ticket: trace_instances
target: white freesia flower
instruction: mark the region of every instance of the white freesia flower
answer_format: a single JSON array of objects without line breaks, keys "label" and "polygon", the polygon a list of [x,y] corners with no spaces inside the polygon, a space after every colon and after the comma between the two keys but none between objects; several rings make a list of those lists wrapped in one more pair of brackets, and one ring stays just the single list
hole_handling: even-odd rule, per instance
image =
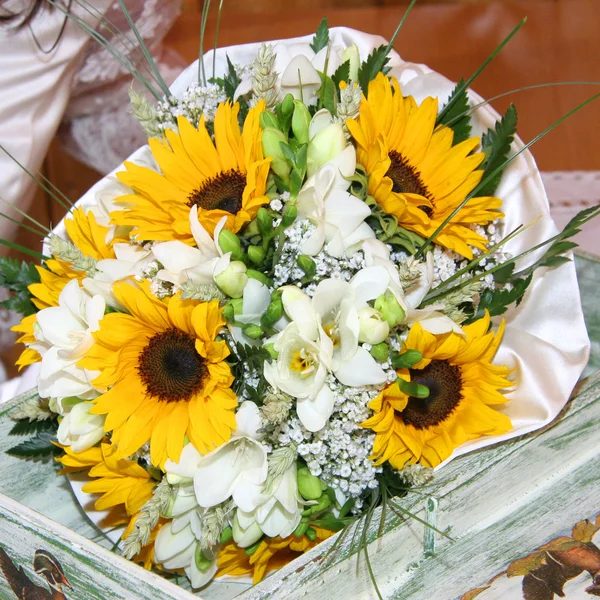
[{"label": "white freesia flower", "polygon": [[228,442],[209,454],[203,456],[190,444],[184,447],[178,464],[168,460],[165,465],[168,481],[172,483],[192,478],[197,502],[203,509],[215,506],[232,497],[235,504],[245,510],[252,511],[268,472],[267,451],[260,441],[259,429],[262,424],[257,406],[251,402],[243,402],[236,414],[237,428]]},{"label": "white freesia flower", "polygon": [[86,277],[82,282],[83,287],[92,295],[99,295],[103,297],[107,305],[119,310],[125,310],[124,306],[116,298],[112,290],[113,283],[126,278],[138,276],[154,258],[152,251],[145,249],[141,246],[124,243],[115,243],[113,246],[116,258],[99,260],[96,264],[97,273],[92,277]]},{"label": "white freesia flower", "polygon": [[363,221],[371,214],[365,202],[347,192],[350,184],[347,178],[354,173],[356,162],[356,154],[353,146],[347,146],[343,152],[323,166],[306,182],[299,194],[296,204],[299,216],[308,219],[316,228],[309,238],[303,242],[301,249],[303,253],[312,256],[318,254],[324,246],[329,255],[339,258],[350,252],[364,240],[375,237],[374,231]]},{"label": "white freesia flower", "polygon": [[298,490],[295,461],[271,486],[265,485],[260,497],[258,505],[254,511],[248,512],[238,509],[234,520],[233,533],[234,539],[240,547],[247,547],[256,541],[263,533],[270,537],[280,536],[284,538],[292,534],[300,522],[303,508]]},{"label": "white freesia flower", "polygon": [[365,256],[365,261],[368,266],[377,266],[385,268],[390,276],[389,288],[406,314],[404,323],[408,325],[419,322],[424,330],[437,335],[453,331],[462,335],[464,331],[451,319],[439,311],[444,305],[430,305],[422,309],[417,308],[431,288],[433,281],[433,256],[429,254],[425,263],[420,263],[418,267],[421,272],[419,279],[412,285],[407,294],[404,292],[396,265],[390,259],[390,250],[384,243],[375,239],[370,239],[363,242],[362,246]]},{"label": "white freesia flower", "polygon": [[59,443],[65,446],[70,446],[73,452],[81,452],[93,446],[104,437],[104,429],[105,415],[94,415],[89,412],[93,405],[91,402],[79,402],[72,407],[64,416],[59,426],[57,433],[57,438]]},{"label": "white freesia flower", "polygon": [[380,384],[386,382],[386,374],[367,350],[359,346],[360,323],[359,310],[367,308],[367,302],[376,298],[387,289],[390,277],[383,267],[370,267],[359,271],[349,283],[338,279],[327,279],[320,282],[316,289],[311,302],[313,311],[317,315],[322,328],[332,341],[333,347],[332,371],[338,380],[345,385],[360,386]]},{"label": "white freesia flower", "polygon": [[100,295],[92,296],[80,287],[77,280],[71,280],[63,289],[59,297],[59,305],[41,310],[37,314],[34,334],[38,342],[31,345],[42,357],[38,386],[39,395],[44,398],[53,397],[60,398],[75,396],[84,399],[93,399],[100,394],[90,382],[100,373],[86,370],[77,366],[77,362],[84,356],[94,343],[92,332],[97,331],[105,310],[105,301]]},{"label": "white freesia flower", "polygon": [[199,510],[195,508],[183,512],[161,528],[156,538],[154,546],[154,560],[168,570],[184,569],[191,582],[193,588],[200,588],[210,582],[218,570],[216,558],[218,547],[202,550],[200,542],[202,535],[202,527]]}]

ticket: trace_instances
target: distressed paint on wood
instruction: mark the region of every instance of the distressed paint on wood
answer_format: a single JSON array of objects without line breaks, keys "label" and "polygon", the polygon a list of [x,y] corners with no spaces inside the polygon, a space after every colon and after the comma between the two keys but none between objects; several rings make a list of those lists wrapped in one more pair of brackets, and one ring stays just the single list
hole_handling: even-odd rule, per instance
[{"label": "distressed paint on wood", "polygon": [[[437,535],[437,555],[423,560],[423,527],[411,519],[402,523],[394,517],[387,516],[384,539],[374,540],[378,521],[377,514],[369,533],[371,559],[384,596],[420,600],[427,598],[454,598],[471,588],[484,584],[512,559],[525,554],[560,532],[569,530],[573,523],[596,512],[599,486],[593,472],[599,451],[594,448],[594,430],[600,419],[600,376],[595,375],[580,385],[576,397],[564,410],[560,421],[538,432],[461,457],[442,469],[428,491],[439,501],[438,527],[452,526],[453,544]],[[329,540],[241,595],[240,599],[323,597],[376,598],[362,557],[357,577],[356,545],[352,546],[349,535],[339,553],[324,559],[335,538]],[[0,454],[0,466],[4,476],[0,481],[0,490],[91,538],[106,544],[106,540],[89,524],[64,484],[59,485],[53,469],[46,464],[26,462]],[[578,260],[586,318],[593,341],[600,337],[599,317],[595,299],[600,279],[600,264],[584,256]],[[106,598],[192,598],[190,594],[176,588],[179,595],[170,595],[173,587],[159,585],[162,595],[144,595],[134,583],[129,589],[130,576],[146,583],[153,576],[133,565],[126,563],[132,572],[121,578],[115,568],[121,569],[123,560],[113,556],[113,579],[122,581],[123,589]],[[69,536],[77,535],[47,521],[40,541],[53,540],[67,548]],[[0,518],[18,528],[18,505],[0,497]],[[0,453],[19,439],[5,436],[13,424],[0,412]],[[230,598],[240,588],[211,586],[200,594],[205,598]],[[32,546],[14,550],[25,565],[30,564],[35,548],[35,527],[30,527],[27,534]],[[412,494],[401,501],[402,505],[423,517],[423,507],[427,498]],[[104,550],[85,541],[87,556],[99,556],[105,561]],[[31,512],[23,507],[23,526],[31,521]],[[591,364],[597,364],[599,347],[594,344]],[[4,544],[4,527],[0,527],[0,543]],[[511,547],[510,538],[521,542]],[[575,494],[579,502],[568,501]]]}]

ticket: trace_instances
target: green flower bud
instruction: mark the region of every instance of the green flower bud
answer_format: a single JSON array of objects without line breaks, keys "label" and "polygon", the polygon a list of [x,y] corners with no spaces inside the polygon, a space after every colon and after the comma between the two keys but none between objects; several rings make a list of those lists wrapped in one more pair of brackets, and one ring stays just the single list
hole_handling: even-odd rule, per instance
[{"label": "green flower bud", "polygon": [[259,339],[263,334],[263,330],[260,326],[253,324],[247,324],[242,327],[243,333],[248,337],[252,339]]},{"label": "green flower bud", "polygon": [[370,353],[376,361],[384,362],[388,359],[389,353],[389,347],[387,343],[383,342],[372,347]]},{"label": "green flower bud", "polygon": [[264,235],[272,232],[273,226],[273,220],[271,216],[267,210],[263,207],[260,207],[257,213],[257,220],[260,232]]},{"label": "green flower bud", "polygon": [[387,291],[376,299],[374,305],[375,309],[379,311],[390,327],[393,327],[403,322],[405,318],[406,314],[404,310],[400,305],[394,295],[389,291]]},{"label": "green flower bud", "polygon": [[292,119],[292,130],[296,139],[302,144],[308,143],[309,139],[309,126],[312,118],[308,109],[304,103],[299,100],[294,100],[294,111]]},{"label": "green flower bud", "polygon": [[277,322],[283,315],[284,309],[283,302],[281,298],[277,298],[270,303],[262,318],[263,318],[269,326]]},{"label": "green flower bud", "polygon": [[307,500],[316,500],[321,497],[323,492],[321,488],[321,483],[318,477],[312,475],[307,467],[303,467],[297,470],[297,481],[300,494]]},{"label": "green flower bud", "polygon": [[311,278],[315,276],[316,272],[316,264],[314,260],[310,257],[306,255],[300,255],[297,260],[297,263],[300,268],[305,273],[307,277]]},{"label": "green flower bud", "polygon": [[413,349],[414,350],[408,350],[402,354],[394,353],[393,352],[391,362],[394,369],[411,368],[422,360],[423,356],[421,352]]},{"label": "green flower bud", "polygon": [[259,246],[249,246],[247,250],[247,254],[251,262],[255,264],[261,264],[264,260],[266,254],[263,248]]},{"label": "green flower bud", "polygon": [[317,498],[317,504],[310,507],[311,515],[322,511],[329,507],[332,503],[329,495],[324,493],[318,500]]},{"label": "green flower bud", "polygon": [[288,228],[293,224],[297,217],[297,207],[293,204],[289,203],[285,206],[282,218],[281,225],[284,228]]},{"label": "green flower bud", "polygon": [[232,261],[226,269],[214,275],[215,282],[219,288],[229,296],[233,298],[242,298],[244,288],[248,280],[248,276],[246,274],[247,269],[245,263],[235,260],[237,261]]},{"label": "green flower bud", "polygon": [[269,127],[263,131],[262,140],[263,151],[265,158],[271,158],[271,170],[285,182],[288,181],[291,168],[290,164],[285,157],[280,145],[282,142],[287,144],[287,137],[281,130]]},{"label": "green flower bud", "polygon": [[416,398],[423,399],[428,398],[430,394],[429,388],[423,385],[412,382],[408,382],[401,378],[398,378],[397,381],[398,386],[402,392],[408,396]]},{"label": "green flower bud", "polygon": [[311,541],[315,541],[316,539],[316,531],[314,528],[310,527],[306,530],[305,534],[307,538]]},{"label": "green flower bud", "polygon": [[256,270],[252,269],[247,269],[246,275],[251,278],[255,279],[267,286],[270,287],[273,285],[273,281],[267,277],[262,273]]},{"label": "green flower bud", "polygon": [[246,555],[251,556],[254,554],[262,542],[262,537],[260,541],[259,539],[257,542],[250,546],[245,549],[245,551]]},{"label": "green flower bud", "polygon": [[241,243],[239,237],[234,233],[226,229],[222,229],[219,235],[218,242],[223,253],[231,252],[232,260],[238,260],[242,257]]},{"label": "green flower bud", "polygon": [[231,302],[225,305],[222,312],[222,315],[226,322],[231,323],[236,320],[235,319],[235,313],[233,305],[232,306]]},{"label": "green flower bud", "polygon": [[318,169],[341,153],[345,149],[347,144],[343,127],[338,123],[332,123],[317,133],[310,141],[308,145],[307,170],[308,177],[311,177]]},{"label": "green flower bud", "polygon": [[196,566],[200,571],[204,572],[210,568],[212,561],[206,558],[199,544],[198,544],[196,548],[195,555],[195,560]]},{"label": "green flower bud", "polygon": [[302,520],[292,534],[296,537],[300,537],[304,535],[308,529],[309,525],[308,521],[306,521]]},{"label": "green flower bud", "polygon": [[233,538],[233,531],[231,526],[226,526],[223,530],[220,537],[220,543],[223,544],[227,543],[229,541]]},{"label": "green flower bud", "polygon": [[246,225],[243,230],[243,236],[246,238],[251,238],[255,236],[260,234],[260,232],[256,218],[255,218]]},{"label": "green flower bud", "polygon": [[238,298],[231,300],[228,304],[232,306],[234,310],[234,314],[237,316],[243,313],[243,299],[241,298]]},{"label": "green flower bud", "polygon": [[271,358],[276,359],[278,358],[279,354],[275,349],[274,344],[270,343],[272,344],[267,344],[263,347],[270,353]]},{"label": "green flower bud", "polygon": [[342,59],[342,63],[349,61],[349,80],[356,82],[358,81],[358,74],[360,63],[360,57],[359,50],[356,44],[354,43],[347,48],[344,52]]},{"label": "green flower bud", "polygon": [[287,94],[281,104],[281,111],[284,116],[288,116],[292,114],[295,108],[294,103],[294,98],[292,94]]},{"label": "green flower bud", "polygon": [[278,119],[276,115],[269,111],[263,111],[259,116],[261,127],[264,129],[271,127],[276,129],[280,129],[280,124]]}]

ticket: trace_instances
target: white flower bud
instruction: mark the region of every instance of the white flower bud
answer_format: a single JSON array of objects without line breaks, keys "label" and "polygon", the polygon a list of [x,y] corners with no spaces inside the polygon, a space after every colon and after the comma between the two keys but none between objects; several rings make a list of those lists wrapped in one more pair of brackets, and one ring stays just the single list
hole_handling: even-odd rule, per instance
[{"label": "white flower bud", "polygon": [[57,437],[59,443],[66,446],[71,446],[72,451],[76,453],[81,452],[92,447],[104,437],[104,426],[105,416],[90,414],[89,410],[93,407],[93,403],[87,402],[81,402],[73,407],[68,414],[65,415],[58,428]]},{"label": "white flower bud", "polygon": [[349,61],[350,65],[349,72],[349,79],[352,81],[358,81],[358,74],[360,63],[360,54],[357,45],[354,43],[344,51],[342,59],[342,63]]},{"label": "white flower bud", "polygon": [[263,536],[263,532],[257,522],[253,519],[246,529],[243,529],[240,524],[238,517],[238,510],[233,520],[232,530],[233,532],[233,538],[237,545],[242,548],[246,548],[252,545],[256,542]]},{"label": "white flower bud", "polygon": [[376,309],[369,307],[365,307],[359,310],[359,324],[360,326],[358,338],[360,342],[367,343],[373,345],[379,344],[387,339],[390,329],[389,325],[382,317],[380,313]]},{"label": "white flower bud", "polygon": [[247,267],[242,261],[233,261],[229,263],[228,267],[218,273],[214,273],[214,280],[221,290],[229,296],[233,298],[241,298],[245,287],[248,281],[248,276],[246,275]]},{"label": "white flower bud", "polygon": [[326,163],[333,159],[343,152],[347,144],[343,126],[337,123],[333,123],[320,130],[310,141],[308,146],[307,169],[308,178],[310,177],[321,167]]}]

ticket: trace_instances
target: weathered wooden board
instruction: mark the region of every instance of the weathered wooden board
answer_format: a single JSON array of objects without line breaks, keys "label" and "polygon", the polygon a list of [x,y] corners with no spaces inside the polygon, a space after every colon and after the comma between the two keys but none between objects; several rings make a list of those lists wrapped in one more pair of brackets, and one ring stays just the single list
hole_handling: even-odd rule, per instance
[{"label": "weathered wooden board", "polygon": [[[443,529],[450,526],[453,542],[435,533],[436,553],[425,559],[423,538],[432,532],[411,518],[403,522],[390,513],[386,515],[383,539],[375,539],[381,512],[377,512],[368,533],[370,559],[383,597],[421,600],[458,598],[472,588],[483,586],[512,561],[560,534],[567,534],[575,523],[599,513],[600,482],[595,473],[599,451],[596,432],[600,422],[600,373],[583,381],[558,420],[542,431],[460,457],[442,469],[431,485],[401,500],[402,506],[423,518],[434,519],[424,511],[429,496],[438,500],[436,527]],[[2,454],[17,440],[6,435],[12,424],[0,411],[0,473],[0,545],[39,584],[44,582],[28,568],[37,549],[48,550],[60,561],[74,590],[66,594],[68,598],[158,598],[193,598],[191,594],[103,549],[111,544],[88,522],[65,481],[58,480],[54,469],[47,463],[25,462]],[[357,562],[356,545],[349,534],[336,552],[326,556],[336,538],[332,538],[238,597],[242,600],[318,597],[327,598],[377,598],[365,565],[364,553]],[[584,310],[593,345],[590,362],[592,370],[600,365],[600,303],[596,300],[600,282],[600,264],[589,256],[577,260]],[[197,595],[203,598],[228,600],[242,590],[235,583],[210,586]],[[0,575],[0,598],[12,598],[4,580]]]}]

